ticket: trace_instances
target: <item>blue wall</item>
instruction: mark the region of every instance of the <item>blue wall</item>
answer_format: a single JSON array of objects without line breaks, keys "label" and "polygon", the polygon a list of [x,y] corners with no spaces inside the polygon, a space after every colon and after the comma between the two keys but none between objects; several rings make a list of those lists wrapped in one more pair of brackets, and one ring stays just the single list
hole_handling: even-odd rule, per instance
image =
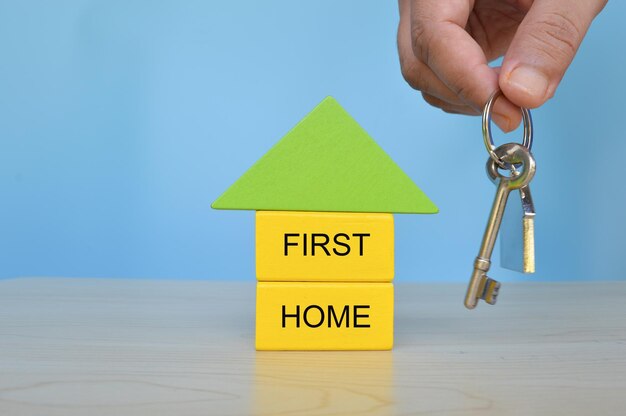
[{"label": "blue wall", "polygon": [[[397,280],[467,281],[495,189],[483,172],[486,159],[477,118],[450,116],[426,105],[401,79],[395,45],[397,10],[395,2],[322,2],[96,1],[2,1],[0,7],[0,278],[30,275],[157,278],[254,279],[254,213],[212,211],[208,205],[323,97],[332,94],[441,208],[437,216],[396,216]],[[618,279],[626,277],[624,155],[626,151],[623,122],[626,116],[623,41],[626,37],[626,4],[614,0],[596,21],[555,98],[534,113],[538,174],[532,187],[539,215],[537,220],[538,274],[530,277],[499,270],[492,273],[506,280]]]}]

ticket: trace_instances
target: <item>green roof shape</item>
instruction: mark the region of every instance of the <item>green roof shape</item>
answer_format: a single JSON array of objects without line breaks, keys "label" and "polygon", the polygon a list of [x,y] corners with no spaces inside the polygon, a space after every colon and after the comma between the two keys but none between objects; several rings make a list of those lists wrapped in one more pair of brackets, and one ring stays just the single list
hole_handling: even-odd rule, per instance
[{"label": "green roof shape", "polygon": [[430,214],[439,212],[435,205],[350,115],[331,97],[327,97],[279,141],[223,194],[211,206],[217,209],[313,211],[408,213]]}]

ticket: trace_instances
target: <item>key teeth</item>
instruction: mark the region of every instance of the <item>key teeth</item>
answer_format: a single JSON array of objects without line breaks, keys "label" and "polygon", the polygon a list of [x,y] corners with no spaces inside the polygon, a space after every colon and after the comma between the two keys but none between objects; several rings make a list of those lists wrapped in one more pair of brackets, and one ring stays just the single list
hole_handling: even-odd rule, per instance
[{"label": "key teeth", "polygon": [[495,305],[498,297],[499,291],[501,284],[493,279],[486,277],[486,282],[485,280],[484,289],[481,298],[487,303],[491,305]]}]

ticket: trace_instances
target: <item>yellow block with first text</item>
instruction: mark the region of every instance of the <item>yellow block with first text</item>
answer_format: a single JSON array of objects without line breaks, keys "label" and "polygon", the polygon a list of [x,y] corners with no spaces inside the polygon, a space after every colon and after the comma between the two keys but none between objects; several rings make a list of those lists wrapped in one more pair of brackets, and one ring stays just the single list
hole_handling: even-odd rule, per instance
[{"label": "yellow block with first text", "polygon": [[393,345],[394,298],[393,283],[337,283],[315,282],[257,282],[256,320],[256,349],[261,350],[390,350]]},{"label": "yellow block with first text", "polygon": [[345,282],[391,282],[394,275],[394,226],[392,214],[375,213],[303,212],[287,211],[256,211],[256,272],[258,281],[322,281]]}]

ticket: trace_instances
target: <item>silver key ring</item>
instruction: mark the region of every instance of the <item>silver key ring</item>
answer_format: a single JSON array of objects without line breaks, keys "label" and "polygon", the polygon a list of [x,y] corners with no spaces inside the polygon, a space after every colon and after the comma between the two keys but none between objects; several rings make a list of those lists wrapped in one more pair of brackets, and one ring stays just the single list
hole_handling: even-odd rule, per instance
[{"label": "silver key ring", "polygon": [[[498,89],[491,95],[486,104],[483,111],[482,122],[483,139],[486,148],[491,158],[503,169],[509,169],[510,167],[497,156],[495,152],[496,147],[493,140],[491,128],[491,114],[493,105],[498,98],[502,96],[502,92]],[[531,115],[529,110],[522,107],[523,135],[522,145],[530,151],[532,149],[533,139],[533,128]]]}]

